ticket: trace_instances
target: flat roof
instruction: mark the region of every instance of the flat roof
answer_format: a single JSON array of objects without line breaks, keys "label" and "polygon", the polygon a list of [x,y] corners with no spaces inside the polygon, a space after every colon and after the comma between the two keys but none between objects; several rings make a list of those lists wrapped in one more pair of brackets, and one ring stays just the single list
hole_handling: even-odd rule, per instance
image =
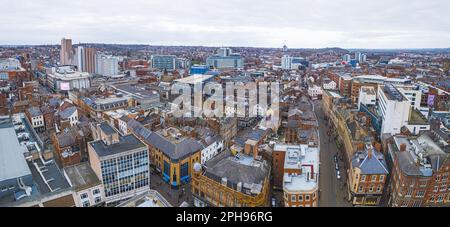
[{"label": "flat roof", "polygon": [[66,167],[65,166],[64,171],[69,179],[70,182],[72,186],[78,189],[88,188],[96,185],[101,184],[100,180],[90,166],[88,162],[84,162],[77,165]]},{"label": "flat roof", "polygon": [[200,74],[195,74],[193,75],[179,79],[175,80],[175,82],[190,84],[194,84],[206,82],[207,81],[214,77],[214,75],[210,75],[204,74],[206,75]]},{"label": "flat roof", "polygon": [[273,150],[286,151],[284,169],[300,169],[302,174],[294,174],[284,173],[283,185],[286,190],[293,191],[309,191],[314,189],[318,187],[319,167],[319,156],[320,152],[318,147],[310,147],[307,145],[296,145],[276,144]]},{"label": "flat roof", "polygon": [[172,206],[158,191],[154,190],[150,190],[149,192],[133,197],[130,199],[117,206],[119,207],[172,207]]},{"label": "flat roof", "polygon": [[89,143],[93,148],[99,157],[102,157],[116,154],[140,148],[147,146],[144,144],[138,139],[133,135],[128,135],[126,136],[119,136],[119,142],[115,144],[108,145],[104,144],[101,140],[89,142]]},{"label": "flat roof", "polygon": [[26,147],[20,145],[16,134],[11,122],[3,118],[0,121],[0,181],[11,179],[23,176],[30,175],[31,171],[26,162],[23,152]]}]

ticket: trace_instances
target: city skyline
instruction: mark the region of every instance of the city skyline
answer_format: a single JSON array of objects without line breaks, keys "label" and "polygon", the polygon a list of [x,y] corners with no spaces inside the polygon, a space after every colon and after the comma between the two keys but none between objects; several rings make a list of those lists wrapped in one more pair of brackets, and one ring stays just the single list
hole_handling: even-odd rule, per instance
[{"label": "city skyline", "polygon": [[[133,4],[125,5],[118,1],[105,1],[101,0],[91,1],[87,4],[76,2],[56,2],[52,0],[41,0],[32,2],[16,1],[7,1],[10,10],[0,15],[3,20],[14,17],[13,21],[0,25],[0,29],[10,35],[0,37],[0,45],[34,45],[57,44],[61,36],[71,38],[77,43],[95,43],[136,44],[174,46],[219,46],[278,47],[284,44],[291,48],[314,48],[335,47],[359,49],[403,49],[450,48],[450,18],[446,12],[450,3],[442,0],[426,1],[410,1],[398,0],[393,3],[384,0],[380,1],[359,3],[353,0],[308,2],[304,1],[263,2],[245,1],[173,1],[172,5],[160,0],[148,1],[135,0]],[[21,12],[27,16],[15,17],[15,12]],[[35,37],[29,34],[40,34]]]}]

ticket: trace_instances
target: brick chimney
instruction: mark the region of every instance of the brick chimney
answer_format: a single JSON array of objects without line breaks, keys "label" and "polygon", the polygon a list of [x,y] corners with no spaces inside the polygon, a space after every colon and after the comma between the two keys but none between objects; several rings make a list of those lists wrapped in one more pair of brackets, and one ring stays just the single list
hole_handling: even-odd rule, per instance
[{"label": "brick chimney", "polygon": [[400,146],[400,152],[402,152],[406,151],[406,146],[407,148],[406,144],[402,143]]},{"label": "brick chimney", "polygon": [[368,148],[368,158],[371,159],[373,154],[373,148],[374,147],[370,146]]},{"label": "brick chimney", "polygon": [[375,142],[374,146],[377,151],[381,152],[382,148],[381,150],[381,144],[377,142]]}]

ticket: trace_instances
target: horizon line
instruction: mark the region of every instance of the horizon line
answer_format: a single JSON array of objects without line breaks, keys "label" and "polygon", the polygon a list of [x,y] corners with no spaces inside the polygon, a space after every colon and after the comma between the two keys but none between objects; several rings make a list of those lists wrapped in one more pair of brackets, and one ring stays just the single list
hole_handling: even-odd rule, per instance
[{"label": "horizon line", "polygon": [[[84,45],[121,45],[138,46],[161,47],[195,47],[218,48],[222,47],[237,48],[244,48],[267,49],[282,49],[283,47],[258,46],[249,46],[229,45],[231,46],[223,45],[178,45],[156,44],[134,43],[112,43],[90,42],[83,42],[81,43],[72,44],[73,46]],[[333,48],[348,50],[422,50],[437,49],[439,50],[450,49],[450,45],[449,47],[389,47],[385,48],[381,47],[375,47],[370,48],[364,47],[365,48],[357,47],[348,47],[350,48],[335,46],[329,46],[325,47],[288,47],[288,49],[304,49],[308,50],[321,49],[335,49]],[[13,47],[36,46],[60,46],[61,44],[51,43],[53,44],[0,44],[0,47]]]}]

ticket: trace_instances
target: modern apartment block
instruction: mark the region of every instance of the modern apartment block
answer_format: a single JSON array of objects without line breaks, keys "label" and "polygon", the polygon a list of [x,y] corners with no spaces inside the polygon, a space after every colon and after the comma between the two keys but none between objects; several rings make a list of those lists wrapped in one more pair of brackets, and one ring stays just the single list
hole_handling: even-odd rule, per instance
[{"label": "modern apartment block", "polygon": [[233,53],[231,49],[229,48],[221,48],[216,52],[219,52],[215,55],[211,56],[206,59],[206,65],[211,69],[225,70],[230,69],[243,69],[244,65],[244,61],[242,56],[239,54]]},{"label": "modern apartment block", "polygon": [[152,68],[156,68],[160,70],[164,70],[171,71],[176,69],[176,65],[177,57],[173,55],[152,55],[151,58],[151,64]]},{"label": "modern apartment block", "polygon": [[60,58],[60,64],[63,65],[68,65],[72,64],[73,60],[73,59],[72,40],[70,39],[63,38],[61,41]]},{"label": "modern apartment block", "polygon": [[103,184],[106,203],[112,203],[126,199],[149,190],[150,179],[149,164],[149,152],[146,145],[133,135],[120,136],[118,132],[111,126],[108,123],[105,122],[92,126],[94,141],[88,143],[88,150],[91,166],[94,171]]}]

